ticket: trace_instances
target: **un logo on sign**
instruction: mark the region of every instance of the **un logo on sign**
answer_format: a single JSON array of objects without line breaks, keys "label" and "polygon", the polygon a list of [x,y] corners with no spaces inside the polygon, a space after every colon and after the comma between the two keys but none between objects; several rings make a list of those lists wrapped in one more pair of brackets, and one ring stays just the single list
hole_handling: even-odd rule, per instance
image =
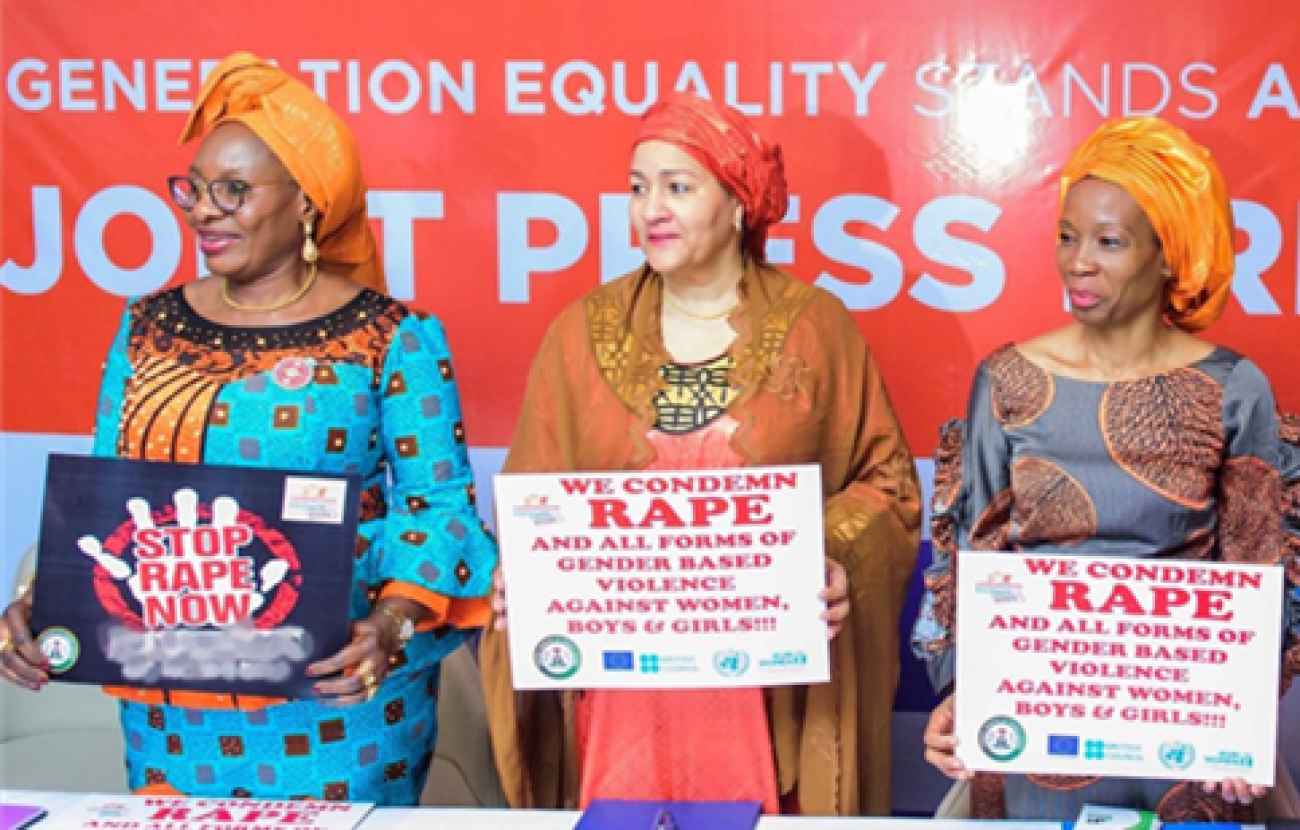
[{"label": "un logo on sign", "polygon": [[1158,757],[1162,764],[1169,769],[1180,770],[1188,769],[1194,761],[1196,756],[1194,745],[1176,741],[1169,741],[1161,744],[1158,751]]},{"label": "un logo on sign", "polygon": [[714,667],[721,677],[738,677],[743,675],[747,670],[750,664],[749,655],[744,650],[727,649],[716,653],[713,660]]}]

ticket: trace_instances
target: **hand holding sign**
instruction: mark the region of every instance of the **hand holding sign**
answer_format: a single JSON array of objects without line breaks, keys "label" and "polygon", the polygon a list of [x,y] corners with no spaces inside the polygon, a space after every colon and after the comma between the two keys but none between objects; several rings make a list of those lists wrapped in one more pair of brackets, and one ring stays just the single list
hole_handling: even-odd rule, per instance
[{"label": "hand holding sign", "polygon": [[826,603],[826,609],[820,616],[827,624],[827,640],[834,640],[848,615],[850,608],[848,593],[847,573],[841,564],[827,557],[825,561],[826,579],[826,587],[818,594],[818,598]]},{"label": "hand holding sign", "polygon": [[923,738],[925,749],[925,759],[945,775],[956,780],[970,780],[974,775],[956,755],[957,739],[955,733],[955,705],[952,695],[947,695],[935,708],[929,717]]},{"label": "hand holding sign", "polygon": [[0,628],[0,672],[7,680],[32,691],[38,691],[48,681],[49,662],[34,643],[28,621],[31,615],[31,592],[28,591],[10,604],[5,610]]}]

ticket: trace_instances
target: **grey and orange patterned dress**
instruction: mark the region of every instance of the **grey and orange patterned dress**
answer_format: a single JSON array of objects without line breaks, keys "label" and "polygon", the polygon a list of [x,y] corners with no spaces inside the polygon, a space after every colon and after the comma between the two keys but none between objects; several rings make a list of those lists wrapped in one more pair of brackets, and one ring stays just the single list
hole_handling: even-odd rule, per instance
[{"label": "grey and orange patterned dress", "polygon": [[[1008,344],[988,356],[977,371],[965,424],[957,420],[944,426],[937,455],[932,533],[935,561],[925,574],[926,594],[913,634],[913,650],[928,664],[935,688],[950,690],[954,680],[955,556],[958,550],[1001,550],[1197,559],[1285,566],[1287,573],[1282,692],[1300,668],[1300,455],[1300,421],[1278,417],[1269,383],[1253,362],[1222,347],[1193,364],[1137,380],[1109,382],[1086,381],[1048,373]],[[1249,809],[1206,794],[1196,783],[1077,776],[1004,776],[980,773],[973,783],[972,810],[978,818],[1071,819],[1084,803],[1116,804],[1158,811],[1165,821],[1235,821],[1249,819]]]}]

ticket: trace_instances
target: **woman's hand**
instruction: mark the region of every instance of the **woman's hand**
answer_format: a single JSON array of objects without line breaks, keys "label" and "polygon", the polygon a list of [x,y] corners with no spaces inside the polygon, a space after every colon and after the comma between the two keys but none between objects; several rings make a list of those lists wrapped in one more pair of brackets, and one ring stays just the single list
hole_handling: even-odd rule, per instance
[{"label": "woman's hand", "polygon": [[49,661],[39,649],[32,637],[28,622],[31,614],[30,590],[26,595],[14,601],[5,609],[0,626],[0,672],[9,682],[33,691],[39,691],[48,681]]},{"label": "woman's hand", "polygon": [[955,706],[953,696],[949,695],[942,700],[931,713],[924,733],[925,759],[948,777],[958,780],[967,780],[974,776],[955,755],[957,740],[955,733]]},{"label": "woman's hand", "polygon": [[391,658],[400,646],[399,634],[387,614],[373,610],[369,617],[352,622],[352,638],[344,648],[330,657],[312,664],[306,670],[307,677],[323,677],[339,675],[316,683],[313,688],[321,702],[332,705],[352,705],[370,700],[387,675]]},{"label": "woman's hand", "polygon": [[827,557],[825,563],[826,587],[818,595],[819,599],[826,603],[826,608],[821,615],[821,619],[827,623],[827,639],[834,641],[850,611],[850,602],[848,596],[848,583],[846,571],[841,564]]},{"label": "woman's hand", "polygon": [[492,608],[495,615],[493,630],[505,631],[507,627],[506,594],[505,583],[502,569],[498,568],[493,575]]},{"label": "woman's hand", "polygon": [[1267,791],[1266,787],[1259,785],[1250,785],[1240,778],[1230,778],[1219,782],[1204,782],[1202,786],[1206,793],[1212,794],[1218,791],[1224,801],[1231,803],[1251,804],[1255,799],[1263,797]]}]

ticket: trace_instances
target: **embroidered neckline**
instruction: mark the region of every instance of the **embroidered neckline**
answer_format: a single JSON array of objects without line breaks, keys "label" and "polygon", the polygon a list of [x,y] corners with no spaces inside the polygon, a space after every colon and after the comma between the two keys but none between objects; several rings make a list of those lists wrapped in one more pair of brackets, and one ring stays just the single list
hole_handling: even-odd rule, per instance
[{"label": "embroidered neckline", "polygon": [[366,287],[339,308],[313,319],[282,326],[255,327],[251,326],[232,326],[216,322],[200,315],[183,295],[183,288],[179,287],[142,300],[139,319],[166,333],[198,344],[230,351],[241,350],[271,350],[312,348],[374,324],[386,316],[405,317],[398,302]]}]

